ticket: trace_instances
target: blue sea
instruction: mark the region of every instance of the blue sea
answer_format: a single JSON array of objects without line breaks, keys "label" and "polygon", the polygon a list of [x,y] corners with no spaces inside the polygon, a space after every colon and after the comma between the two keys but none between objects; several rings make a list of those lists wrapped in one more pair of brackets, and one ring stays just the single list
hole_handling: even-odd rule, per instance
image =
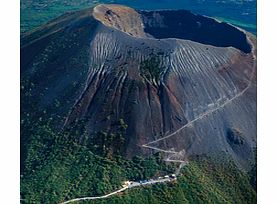
[{"label": "blue sea", "polygon": [[190,10],[194,13],[210,16],[229,23],[233,24],[253,33],[256,34],[257,26],[257,21],[256,17],[257,13],[257,0],[21,0],[21,32],[29,31],[68,11],[78,10],[93,6],[99,3],[113,3],[126,5],[137,9],[148,10],[173,9],[183,9]]},{"label": "blue sea", "polygon": [[112,1],[107,1],[105,2],[127,5],[137,9],[149,10],[170,9],[182,9],[191,10],[193,13],[205,15],[217,18],[217,19],[225,21],[240,27],[255,34],[257,33],[257,0],[116,0]]}]

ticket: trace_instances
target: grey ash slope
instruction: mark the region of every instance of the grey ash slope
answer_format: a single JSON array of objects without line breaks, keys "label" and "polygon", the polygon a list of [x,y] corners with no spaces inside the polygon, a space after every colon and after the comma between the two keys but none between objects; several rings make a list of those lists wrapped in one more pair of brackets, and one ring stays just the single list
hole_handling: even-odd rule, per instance
[{"label": "grey ash slope", "polygon": [[[22,53],[21,68],[23,81],[31,81],[35,86],[32,100],[41,110],[45,109],[54,116],[59,114],[62,122],[56,128],[62,128],[70,126],[77,121],[83,120],[90,137],[94,137],[96,132],[103,131],[114,134],[117,130],[116,123],[122,118],[128,126],[125,136],[125,143],[121,153],[128,157],[136,155],[149,155],[159,151],[164,151],[166,159],[184,160],[193,155],[209,153],[228,152],[241,166],[247,166],[248,160],[254,159],[250,149],[256,146],[256,75],[255,48],[250,52],[246,53],[229,45],[221,47],[205,44],[184,39],[178,39],[173,34],[172,38],[156,39],[154,33],[146,33],[148,25],[145,20],[148,16],[127,7],[112,5],[100,5],[94,11],[90,10],[69,14],[24,37],[22,41]],[[164,28],[175,29],[164,20],[163,12],[157,12],[159,23],[154,26],[160,25]],[[237,29],[232,27],[241,36],[237,40],[246,45],[246,35]],[[256,41],[249,35],[248,38],[254,46]],[[30,57],[23,53],[35,53]],[[54,106],[57,100],[60,105]]]}]

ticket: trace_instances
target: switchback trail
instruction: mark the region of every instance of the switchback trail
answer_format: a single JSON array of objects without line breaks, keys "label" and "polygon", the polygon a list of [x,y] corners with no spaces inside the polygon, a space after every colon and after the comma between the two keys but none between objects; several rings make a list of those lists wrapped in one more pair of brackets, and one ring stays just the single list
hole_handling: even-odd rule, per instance
[{"label": "switchback trail", "polygon": [[[141,146],[152,149],[162,152],[173,154],[178,154],[178,152],[165,150],[156,147],[152,147],[148,144],[152,144],[163,140],[173,136],[185,128],[191,125],[195,122],[222,108],[230,103],[237,98],[241,96],[248,90],[252,83],[252,79],[254,76],[256,63],[253,67],[252,74],[249,82],[246,88],[241,91],[241,92],[237,94],[232,98],[228,100],[226,100],[226,102],[219,106],[203,113],[201,114],[196,118],[192,120],[172,133],[164,137],[148,143]],[[130,185],[126,187],[124,187],[118,190],[103,196],[93,197],[89,197],[77,198],[61,203],[62,204],[66,204],[80,201],[91,200],[102,199],[107,198],[111,196],[132,188],[140,186],[149,185],[151,185],[157,183],[162,183],[171,181],[171,179],[169,178],[163,178],[155,180],[150,180],[142,184],[142,183],[138,182],[134,182]],[[180,163],[179,167],[176,171],[176,176],[180,174],[181,169],[188,163],[187,161],[177,160],[171,159],[169,158],[164,161]],[[255,59],[256,61],[255,47],[249,37],[247,37],[249,42],[252,46],[252,52],[254,59],[255,64]]]},{"label": "switchback trail", "polygon": [[252,53],[255,64],[253,65],[253,69],[252,71],[250,81],[249,79],[247,87],[230,99],[226,100],[225,102],[217,107],[207,111],[201,114],[196,118],[192,120],[172,133],[166,136],[156,140],[143,145],[141,146],[143,147],[152,149],[168,153],[174,153],[175,152],[163,150],[156,147],[153,147],[149,146],[149,145],[163,140],[171,137],[178,133],[182,130],[191,125],[195,122],[201,119],[224,107],[229,104],[237,98],[243,95],[250,87],[251,86],[253,77],[254,77],[256,64],[255,59],[256,61],[255,47],[253,43],[249,37],[246,38],[248,38],[248,42],[251,44],[252,48],[251,55]]}]

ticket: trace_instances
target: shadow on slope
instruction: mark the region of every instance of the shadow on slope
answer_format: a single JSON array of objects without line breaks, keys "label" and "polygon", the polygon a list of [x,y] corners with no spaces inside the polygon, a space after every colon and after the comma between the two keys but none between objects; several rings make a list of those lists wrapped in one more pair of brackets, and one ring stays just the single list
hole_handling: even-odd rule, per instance
[{"label": "shadow on slope", "polygon": [[159,39],[166,38],[176,38],[189,40],[205,44],[207,44],[219,47],[227,47],[231,46],[236,48],[246,53],[251,53],[251,47],[248,43],[245,34],[236,28],[226,23],[220,23],[213,19],[198,15],[192,14],[191,12],[184,10],[166,10],[164,11],[142,11],[140,12],[142,16],[145,27],[145,32],[148,33],[154,37]]}]

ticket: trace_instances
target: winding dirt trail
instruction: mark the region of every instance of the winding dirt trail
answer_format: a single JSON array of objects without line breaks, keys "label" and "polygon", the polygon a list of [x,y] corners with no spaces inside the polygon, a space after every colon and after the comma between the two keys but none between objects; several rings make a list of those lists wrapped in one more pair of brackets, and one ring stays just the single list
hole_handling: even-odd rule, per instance
[{"label": "winding dirt trail", "polygon": [[253,69],[251,75],[251,77],[246,88],[241,91],[241,92],[237,94],[232,98],[225,101],[224,103],[217,107],[207,111],[201,114],[196,118],[192,120],[172,133],[166,136],[156,140],[143,145],[141,146],[143,147],[153,149],[162,152],[176,154],[174,152],[165,150],[155,147],[151,147],[150,144],[156,143],[160,141],[164,140],[173,136],[181,131],[187,127],[191,125],[195,122],[202,119],[207,116],[224,107],[229,104],[236,99],[241,96],[249,89],[252,84],[252,80],[255,74],[256,68],[256,47],[248,35],[246,34],[248,41],[251,44],[252,48],[251,54],[253,55],[254,65],[253,64]]},{"label": "winding dirt trail", "polygon": [[109,194],[103,195],[105,196],[93,197],[89,197],[77,198],[61,203],[62,204],[72,203],[75,202],[87,200],[91,200],[102,199],[107,198],[111,196],[126,190],[127,188],[128,190],[128,187],[124,187],[120,189]]},{"label": "winding dirt trail", "polygon": [[103,196],[93,197],[89,197],[77,198],[69,200],[65,202],[59,204],[66,204],[71,203],[88,200],[104,199],[110,197],[126,190],[129,189],[137,187],[145,186],[149,185],[153,185],[153,184],[169,182],[176,180],[177,178],[163,177],[165,178],[153,179],[141,182],[133,182],[129,185],[113,192],[105,195]]},{"label": "winding dirt trail", "polygon": [[[217,107],[207,111],[201,114],[196,118],[189,122],[172,133],[164,137],[148,143],[141,146],[143,147],[153,149],[162,152],[173,154],[177,154],[180,152],[171,151],[149,146],[149,144],[152,144],[163,140],[171,137],[178,133],[185,128],[191,125],[195,122],[203,118],[224,107],[230,103],[237,98],[241,96],[249,89],[252,84],[252,80],[254,76],[256,69],[255,70],[256,65],[256,61],[255,46],[252,41],[249,37],[247,37],[250,44],[251,44],[252,48],[252,52],[251,52],[254,58],[254,63],[252,72],[251,77],[248,84],[246,88],[232,98],[228,100],[226,100],[226,102],[221,105]],[[103,196],[94,197],[90,197],[76,198],[59,204],[65,204],[82,201],[89,200],[103,199],[119,193],[131,188],[132,188],[145,185],[151,185],[157,183],[162,183],[170,181],[170,180],[171,179],[167,178],[165,179],[161,179],[149,181],[145,182],[147,183],[142,184],[138,182],[134,182],[133,184],[126,187],[124,187],[118,190]],[[164,161],[179,163],[180,163],[179,167],[176,171],[176,175],[177,177],[180,173],[181,169],[188,163],[187,161],[177,160],[171,159],[169,158]]]}]

